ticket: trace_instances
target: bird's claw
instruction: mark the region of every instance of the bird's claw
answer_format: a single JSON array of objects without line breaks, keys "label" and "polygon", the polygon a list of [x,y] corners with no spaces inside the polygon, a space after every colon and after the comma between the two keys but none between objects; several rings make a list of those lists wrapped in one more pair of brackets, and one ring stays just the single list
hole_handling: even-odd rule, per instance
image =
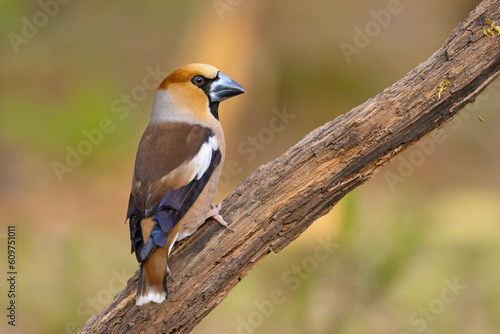
[{"label": "bird's claw", "polygon": [[205,219],[212,218],[219,222],[221,225],[233,232],[234,232],[228,225],[228,224],[219,213],[219,210],[220,212],[222,202],[219,202],[217,205],[211,204],[211,208],[210,211],[208,211]]},{"label": "bird's claw", "polygon": [[173,280],[171,281],[175,281],[175,280],[171,273],[167,262],[166,269],[166,271],[168,275]]}]

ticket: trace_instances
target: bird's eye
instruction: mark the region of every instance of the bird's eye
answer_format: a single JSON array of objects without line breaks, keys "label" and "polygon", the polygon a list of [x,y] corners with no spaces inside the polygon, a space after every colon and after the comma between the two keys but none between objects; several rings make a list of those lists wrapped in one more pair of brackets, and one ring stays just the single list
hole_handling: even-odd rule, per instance
[{"label": "bird's eye", "polygon": [[204,77],[200,75],[195,75],[197,76],[194,76],[192,80],[193,84],[195,84],[197,86],[202,86],[204,84],[205,80],[205,78]]}]

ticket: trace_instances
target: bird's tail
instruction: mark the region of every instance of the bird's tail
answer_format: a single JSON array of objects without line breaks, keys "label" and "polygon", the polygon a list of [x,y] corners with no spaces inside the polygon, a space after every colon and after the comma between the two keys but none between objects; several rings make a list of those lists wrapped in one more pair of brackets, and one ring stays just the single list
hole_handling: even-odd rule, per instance
[{"label": "bird's tail", "polygon": [[145,261],[141,263],[140,273],[136,298],[136,305],[143,305],[151,301],[158,303],[163,302],[167,296],[166,278],[167,272],[167,268],[166,255],[158,249],[150,255]]}]

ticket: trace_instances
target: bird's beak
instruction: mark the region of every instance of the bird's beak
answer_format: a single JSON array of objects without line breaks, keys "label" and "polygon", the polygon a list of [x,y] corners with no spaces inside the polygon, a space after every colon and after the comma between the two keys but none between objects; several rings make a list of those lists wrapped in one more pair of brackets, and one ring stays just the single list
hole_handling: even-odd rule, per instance
[{"label": "bird's beak", "polygon": [[219,71],[216,80],[212,82],[210,93],[210,98],[212,102],[219,102],[225,100],[229,98],[246,92],[244,88],[226,75]]}]

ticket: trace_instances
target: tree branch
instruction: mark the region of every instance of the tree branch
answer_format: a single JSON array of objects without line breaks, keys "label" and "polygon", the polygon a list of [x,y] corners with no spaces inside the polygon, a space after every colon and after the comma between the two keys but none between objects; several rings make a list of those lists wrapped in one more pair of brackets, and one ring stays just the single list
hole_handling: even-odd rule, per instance
[{"label": "tree branch", "polygon": [[500,35],[493,29],[491,34],[482,29],[492,28],[490,20],[499,19],[500,0],[485,0],[458,25],[440,49],[395,84],[351,111],[316,129],[276,160],[261,166],[243,181],[225,200],[222,214],[231,223],[232,233],[213,222],[206,223],[191,237],[180,243],[168,260],[176,281],[168,280],[169,299],[161,304],[151,303],[142,307],[135,306],[135,293],[138,277],[137,272],[128,282],[127,287],[117,294],[108,308],[88,321],[81,333],[157,333],[188,332],[222,301],[236,284],[271,251],[279,252],[304,231],[315,220],[328,212],[345,194],[373,177],[374,173],[412,143],[450,120],[492,82],[500,72]]}]

